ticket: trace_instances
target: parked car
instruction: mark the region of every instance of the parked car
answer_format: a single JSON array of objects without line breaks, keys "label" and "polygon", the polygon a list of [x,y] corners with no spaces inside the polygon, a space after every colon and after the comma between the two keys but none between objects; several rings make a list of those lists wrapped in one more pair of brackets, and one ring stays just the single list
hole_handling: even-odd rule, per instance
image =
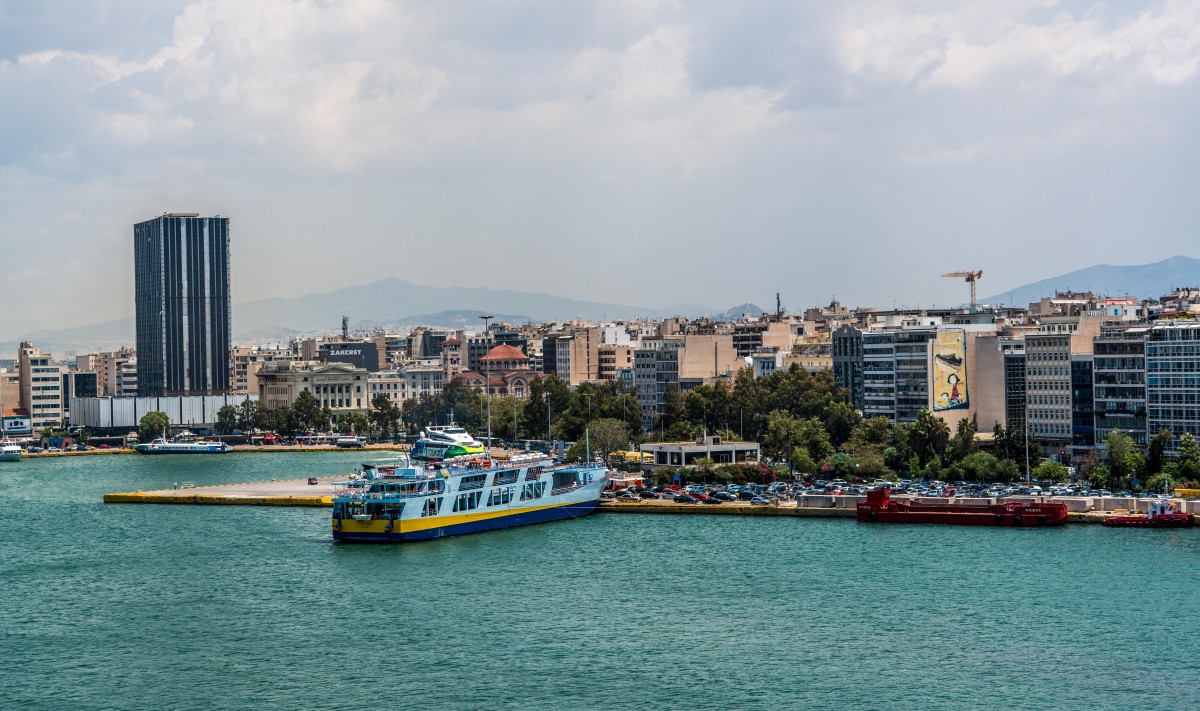
[{"label": "parked car", "polygon": [[674,496],[673,499],[675,503],[696,503],[699,501],[692,496],[688,494],[681,493]]},{"label": "parked car", "polygon": [[722,500],[711,496],[706,496],[700,499],[700,503],[704,504],[713,505],[720,505],[722,502]]},{"label": "parked car", "polygon": [[737,496],[728,492],[724,491],[718,491],[712,495],[712,498],[722,501],[733,501],[737,500]]},{"label": "parked car", "polygon": [[755,496],[750,500],[751,505],[768,505],[771,503],[768,499],[759,496]]},{"label": "parked car", "polygon": [[640,498],[644,500],[654,499],[656,500],[661,498],[660,494],[652,491],[644,491],[640,493]]}]

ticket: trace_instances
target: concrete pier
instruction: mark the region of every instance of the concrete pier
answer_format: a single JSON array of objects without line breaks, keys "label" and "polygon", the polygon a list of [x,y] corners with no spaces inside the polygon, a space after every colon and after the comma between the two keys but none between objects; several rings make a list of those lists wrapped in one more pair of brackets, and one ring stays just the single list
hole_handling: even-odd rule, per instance
[{"label": "concrete pier", "polygon": [[[320,477],[316,485],[309,484],[307,479],[298,479],[104,494],[104,503],[190,505],[230,505],[332,507],[333,482],[346,480],[342,477]],[[786,502],[778,506],[753,505],[743,501],[725,503],[718,505],[678,504],[668,500],[626,501],[602,501],[598,511],[604,513],[688,515],[737,515],[839,518],[855,518],[857,501],[865,497],[844,497],[821,496],[817,497],[802,497],[800,502]],[[1083,506],[1075,505],[1068,514],[1067,523],[1099,524],[1112,513],[1126,513],[1127,509],[1118,511],[1076,510]]]}]

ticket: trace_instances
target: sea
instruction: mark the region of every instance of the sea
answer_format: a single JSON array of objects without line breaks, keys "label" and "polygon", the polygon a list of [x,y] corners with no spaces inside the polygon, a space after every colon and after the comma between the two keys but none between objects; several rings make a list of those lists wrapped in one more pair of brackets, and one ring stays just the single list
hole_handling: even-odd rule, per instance
[{"label": "sea", "polygon": [[1171,709],[1199,702],[1200,530],[1146,531],[1072,525],[1046,530],[861,524],[844,519],[597,514],[583,519],[407,545],[342,544],[331,541],[328,509],[102,504],[106,492],[349,473],[362,453],[241,453],[213,457],[112,455],[0,462],[0,709]]}]

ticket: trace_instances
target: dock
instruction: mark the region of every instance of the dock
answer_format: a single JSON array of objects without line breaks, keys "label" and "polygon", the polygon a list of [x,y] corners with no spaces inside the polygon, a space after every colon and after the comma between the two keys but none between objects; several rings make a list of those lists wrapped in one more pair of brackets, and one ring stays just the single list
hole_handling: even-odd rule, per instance
[{"label": "dock", "polygon": [[[125,504],[332,507],[333,482],[345,481],[345,477],[319,477],[315,486],[306,479],[295,479],[195,487],[183,482],[179,488],[104,494],[104,503]],[[855,518],[857,497],[830,497],[847,500],[823,507],[799,506],[794,502],[785,502],[780,505],[752,505],[747,502],[729,502],[718,505],[680,504],[663,500],[634,501],[630,502],[603,500],[597,510],[601,513],[630,514],[770,516],[828,518]],[[1067,523],[1100,524],[1110,512],[1085,511],[1068,513]]]}]

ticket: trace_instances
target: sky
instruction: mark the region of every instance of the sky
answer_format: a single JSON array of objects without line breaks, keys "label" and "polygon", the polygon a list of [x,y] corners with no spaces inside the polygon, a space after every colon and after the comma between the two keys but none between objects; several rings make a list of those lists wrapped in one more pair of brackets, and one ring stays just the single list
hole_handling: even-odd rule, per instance
[{"label": "sky", "polygon": [[797,310],[836,298],[849,306],[958,304],[968,296],[961,280],[938,278],[942,272],[981,268],[980,296],[1094,264],[1140,264],[1183,253],[1196,257],[1200,2],[1056,2],[1049,0],[786,1],[510,0],[506,2],[267,0],[73,2],[0,0],[0,284],[8,308],[0,309],[0,338],[128,316],[133,312],[132,224],[168,211],[231,217],[234,301],[296,296],[397,276],[417,283],[504,288],[651,307],[698,303],[722,309],[747,301]]}]

